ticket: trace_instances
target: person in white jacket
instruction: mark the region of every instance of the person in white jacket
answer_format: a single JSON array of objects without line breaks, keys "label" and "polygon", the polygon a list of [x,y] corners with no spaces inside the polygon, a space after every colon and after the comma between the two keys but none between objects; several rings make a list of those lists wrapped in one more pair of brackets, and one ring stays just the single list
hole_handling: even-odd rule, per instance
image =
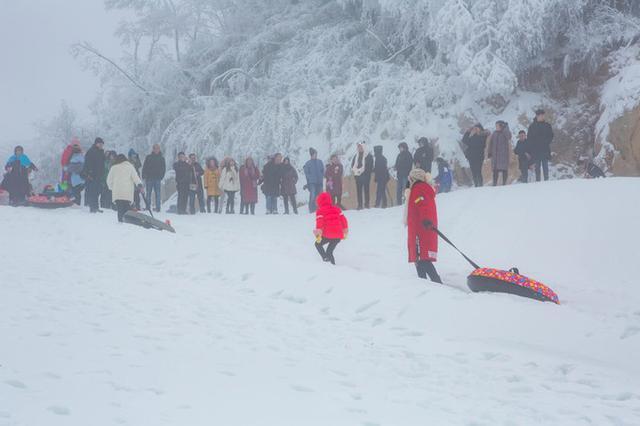
[{"label": "person in white jacket", "polygon": [[225,192],[227,201],[226,208],[226,214],[235,214],[234,205],[236,192],[240,191],[240,180],[237,166],[234,160],[228,157],[224,162],[222,168],[219,187]]},{"label": "person in white jacket", "polygon": [[134,200],[134,191],[137,190],[143,192],[143,188],[141,180],[134,166],[130,163],[125,155],[119,154],[116,158],[112,166],[109,171],[107,178],[107,186],[112,192],[112,198],[116,206],[118,219],[119,223],[124,221],[124,215],[130,208]]}]

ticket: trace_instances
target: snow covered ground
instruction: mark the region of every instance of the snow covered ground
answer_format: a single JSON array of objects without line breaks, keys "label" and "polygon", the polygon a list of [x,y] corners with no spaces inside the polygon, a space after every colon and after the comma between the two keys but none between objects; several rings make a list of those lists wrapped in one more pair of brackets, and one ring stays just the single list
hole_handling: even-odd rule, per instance
[{"label": "snow covered ground", "polygon": [[0,425],[182,425],[529,425],[640,425],[640,286],[637,274],[640,234],[640,179],[609,179],[597,181],[580,180],[461,191],[439,197],[441,229],[481,265],[505,268],[516,266],[524,273],[549,284],[560,295],[561,306],[506,295],[468,294],[464,284],[470,268],[451,248],[442,245],[438,269],[450,287],[419,281],[407,259],[400,209],[348,212],[352,234],[336,251],[338,266],[323,265],[312,246],[313,216],[169,216],[178,232],[174,235],[115,223],[115,213],[93,216],[80,209],[53,211],[0,207],[0,260]]}]

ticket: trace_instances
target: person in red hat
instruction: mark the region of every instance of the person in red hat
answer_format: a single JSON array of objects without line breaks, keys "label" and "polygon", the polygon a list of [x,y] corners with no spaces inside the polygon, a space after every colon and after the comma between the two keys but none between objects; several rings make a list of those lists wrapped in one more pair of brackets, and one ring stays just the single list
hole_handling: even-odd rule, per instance
[{"label": "person in red hat", "polygon": [[436,204],[435,200],[436,194],[434,189],[429,182],[431,180],[430,174],[421,169],[414,169],[410,172],[409,181],[411,188],[407,203],[408,250],[409,262],[415,263],[418,276],[424,279],[428,276],[431,281],[438,283],[442,283],[433,263],[437,260],[438,242],[438,236],[436,231],[438,224]]},{"label": "person in red hat", "polygon": [[[334,251],[339,242],[347,237],[348,233],[348,222],[341,209],[333,204],[331,195],[327,192],[323,192],[317,196],[316,225],[314,232],[316,239],[315,246],[323,261],[331,263],[335,265]],[[326,244],[328,249],[323,248]]]}]

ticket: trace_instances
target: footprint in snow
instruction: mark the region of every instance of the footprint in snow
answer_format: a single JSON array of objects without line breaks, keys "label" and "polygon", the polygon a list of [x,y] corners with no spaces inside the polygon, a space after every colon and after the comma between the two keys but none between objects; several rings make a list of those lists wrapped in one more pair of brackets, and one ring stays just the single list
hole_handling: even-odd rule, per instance
[{"label": "footprint in snow", "polygon": [[252,276],[252,274],[250,273],[246,273],[241,276],[241,279],[244,283],[244,281],[248,281]]},{"label": "footprint in snow", "polygon": [[220,371],[217,373],[230,377],[235,377],[236,375],[235,373],[228,371]]},{"label": "footprint in snow", "polygon": [[291,388],[296,391],[299,392],[306,393],[310,393],[314,392],[314,390],[305,386],[299,385],[291,385]]},{"label": "footprint in snow", "polygon": [[632,326],[631,327],[627,327],[620,337],[620,339],[626,339],[630,337],[632,337],[640,333],[640,327],[636,327]]},{"label": "footprint in snow", "polygon": [[57,415],[70,415],[71,412],[69,408],[62,406],[51,406],[47,409],[51,412]]},{"label": "footprint in snow", "polygon": [[364,312],[376,305],[381,301],[378,299],[361,306],[357,309],[356,309],[355,313],[359,314]]},{"label": "footprint in snow", "polygon": [[26,389],[27,387],[23,382],[16,380],[9,380],[5,381],[6,384],[17,389]]}]

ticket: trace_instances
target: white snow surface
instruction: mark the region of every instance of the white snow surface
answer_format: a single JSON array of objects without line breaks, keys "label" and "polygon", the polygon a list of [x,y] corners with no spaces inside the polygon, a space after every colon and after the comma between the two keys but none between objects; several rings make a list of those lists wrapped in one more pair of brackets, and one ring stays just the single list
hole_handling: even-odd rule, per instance
[{"label": "white snow surface", "polygon": [[548,284],[560,295],[561,306],[508,295],[468,293],[464,282],[471,268],[450,248],[441,244],[438,268],[449,287],[417,279],[412,265],[406,263],[406,238],[399,208],[347,213],[352,233],[336,250],[338,267],[322,263],[313,247],[313,216],[170,216],[177,235],[117,224],[114,212],[90,216],[83,208],[53,211],[0,207],[2,277],[0,287],[0,425],[243,425],[618,425],[640,425],[640,290],[637,274],[640,234],[640,179],[630,179],[580,180],[459,191],[438,197],[441,229],[481,265],[501,268],[520,267],[521,272]]}]

